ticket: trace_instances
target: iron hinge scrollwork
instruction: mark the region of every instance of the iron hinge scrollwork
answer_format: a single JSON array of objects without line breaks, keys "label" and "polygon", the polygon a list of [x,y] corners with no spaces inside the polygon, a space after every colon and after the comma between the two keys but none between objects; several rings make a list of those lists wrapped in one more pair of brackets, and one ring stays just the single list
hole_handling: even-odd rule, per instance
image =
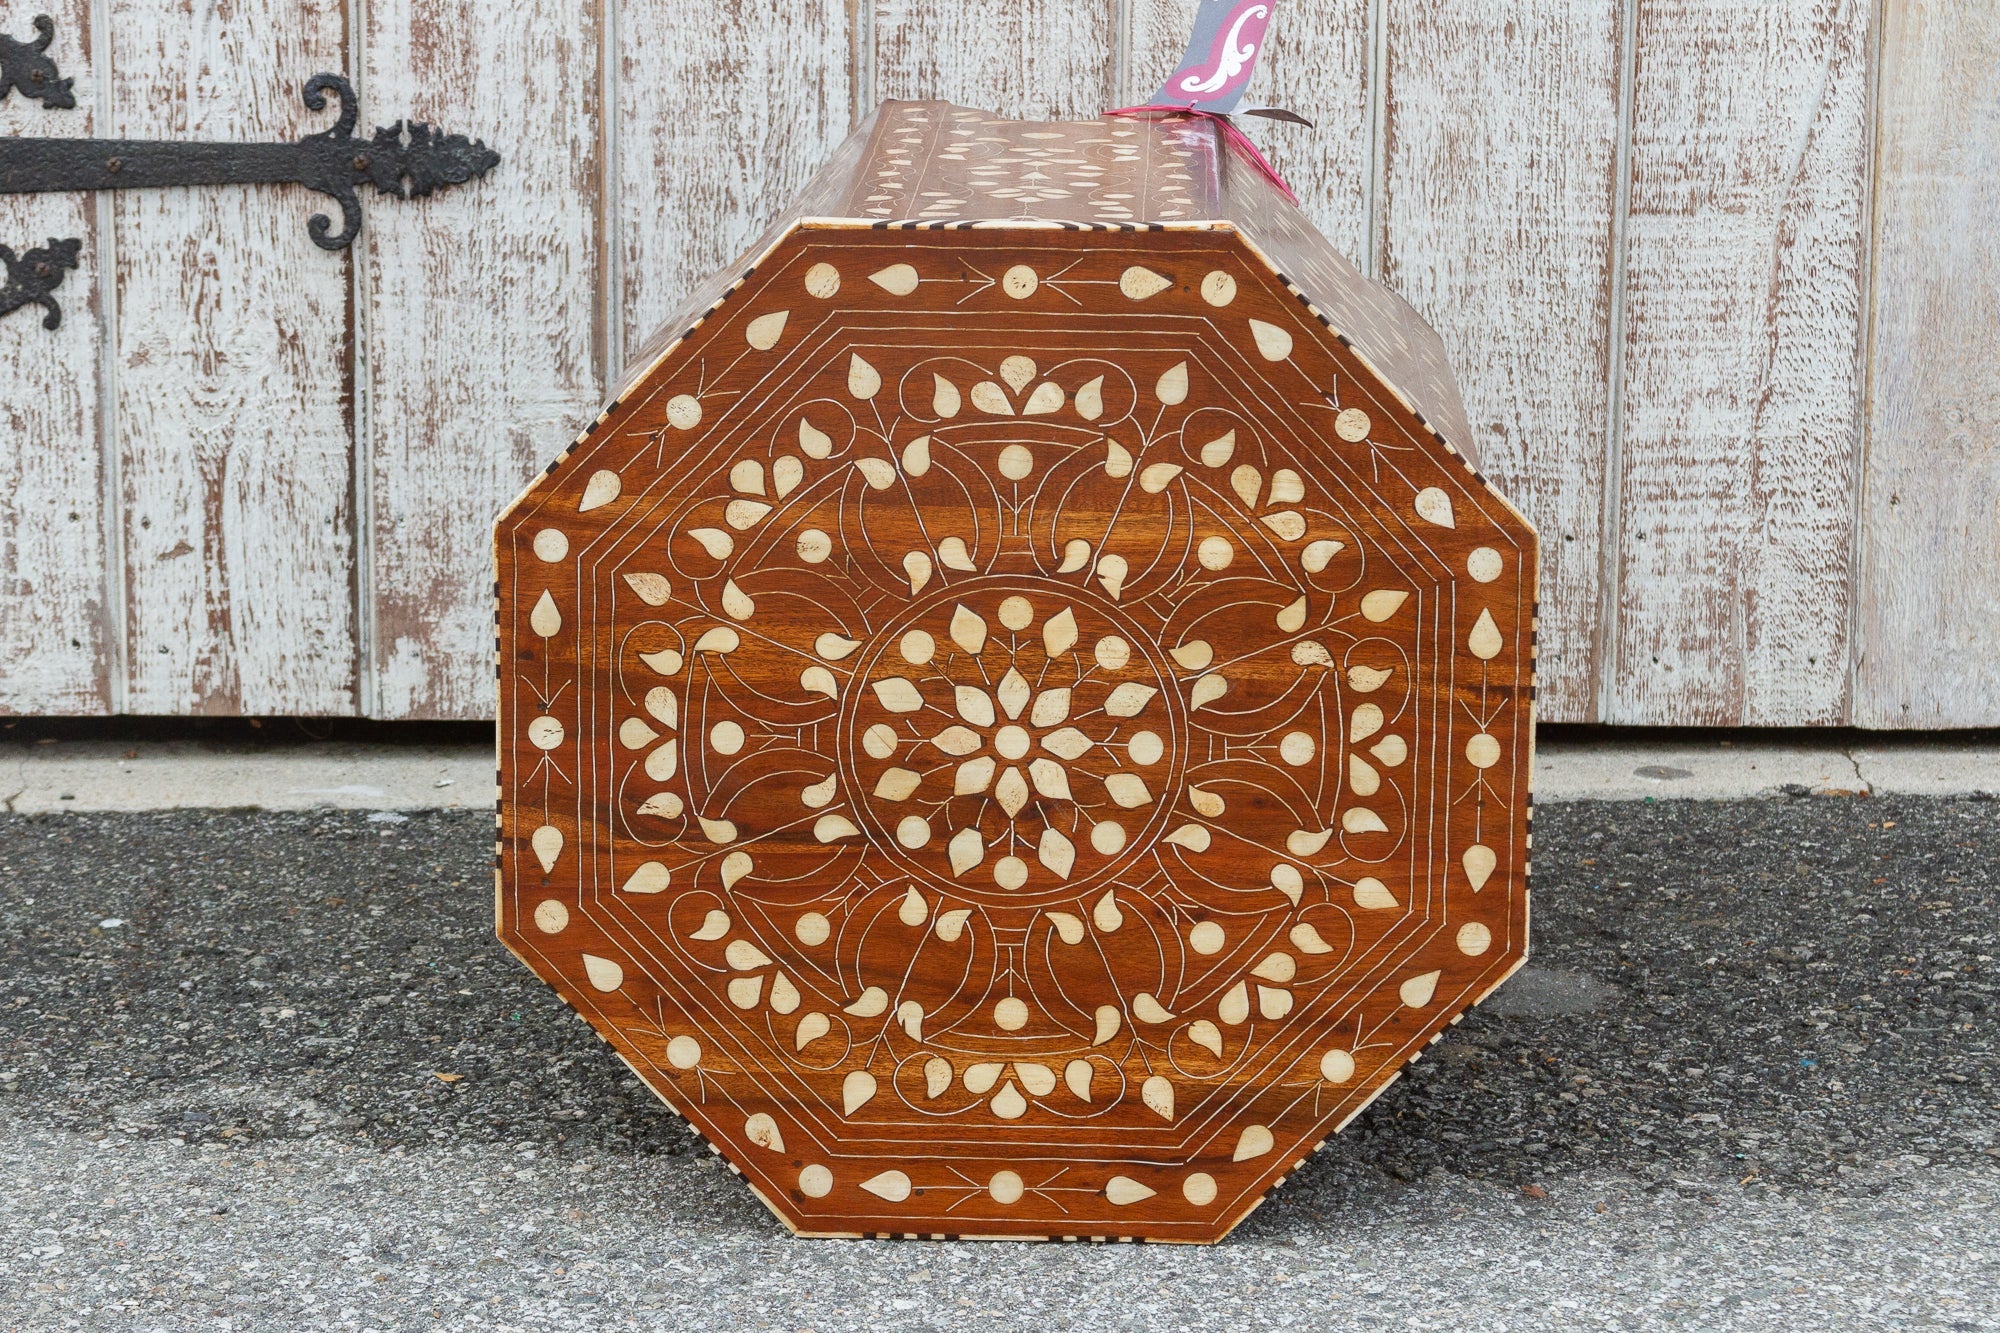
[{"label": "iron hinge scrollwork", "polygon": [[67,272],[78,267],[81,242],[78,238],[50,238],[46,246],[34,248],[19,256],[8,245],[0,244],[0,261],[6,267],[6,280],[0,287],[0,318],[31,303],[45,308],[44,327],[53,331],[61,325],[61,310],[52,293]]},{"label": "iron hinge scrollwork", "polygon": [[69,109],[76,105],[72,88],[73,80],[59,77],[59,71],[53,61],[44,54],[54,40],[55,27],[50,15],[39,15],[31,22],[39,40],[25,42],[0,33],[0,101],[17,89],[26,98],[39,101],[48,109]]},{"label": "iron hinge scrollwork", "polygon": [[[293,142],[223,143],[0,137],[0,194],[9,194],[232,184],[294,183],[331,197],[340,207],[339,230],[325,214],[314,213],[306,224],[313,241],[326,251],[347,248],[357,236],[363,219],[358,190],[364,185],[397,198],[416,198],[485,175],[501,158],[481,141],[443,132],[424,122],[399,121],[364,138],[354,136],[359,107],[351,83],[340,75],[321,72],[304,84],[303,100],[310,111],[324,110],[329,92],[338,97],[339,109],[334,125]],[[76,268],[79,240],[53,241],[18,258],[2,246],[8,281],[0,290],[0,317],[31,302],[47,309],[46,328],[58,327],[61,313],[51,293],[67,269]],[[54,24],[44,15],[33,22],[40,39],[30,44],[0,35],[0,99],[13,88],[53,109],[75,105],[70,85],[44,53],[54,37]]]}]

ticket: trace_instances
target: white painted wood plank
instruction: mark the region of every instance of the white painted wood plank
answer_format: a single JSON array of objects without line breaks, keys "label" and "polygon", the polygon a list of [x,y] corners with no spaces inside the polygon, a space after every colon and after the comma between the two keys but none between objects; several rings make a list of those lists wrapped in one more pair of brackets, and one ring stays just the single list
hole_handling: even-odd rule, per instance
[{"label": "white painted wood plank", "polygon": [[1483,468],[1537,526],[1542,541],[1537,717],[1564,722],[1595,721],[1600,642],[1601,552],[1608,429],[1616,153],[1622,39],[1618,6],[1596,0],[1497,1],[1486,4],[1394,6],[1387,8],[1382,276],[1440,330],[1459,380]]},{"label": "white painted wood plank", "polygon": [[618,109],[614,131],[621,297],[614,313],[624,349],[637,349],[697,283],[736,260],[845,138],[857,109],[849,72],[850,22],[845,0],[804,0],[794,5],[697,9],[677,0],[621,0],[613,41]]},{"label": "white painted wood plank", "polygon": [[1929,0],[1896,0],[1886,6],[1879,91],[1870,426],[1863,522],[1855,722],[1869,727],[1967,727],[2000,725],[2000,450],[2000,228],[2000,8]]},{"label": "white painted wood plank", "polygon": [[[1276,10],[1244,104],[1284,107],[1316,122],[1310,129],[1241,115],[1235,121],[1291,186],[1308,217],[1336,248],[1366,271],[1372,170],[1371,61],[1370,0],[1315,0],[1311,3],[1281,3]],[[1114,105],[1124,106],[1146,101],[1175,68],[1189,37],[1197,0],[1132,0],[1125,76]]]},{"label": "white painted wood plank", "polygon": [[1639,0],[1628,248],[1615,642],[1607,720],[1648,724],[1801,725],[1843,722],[1848,714],[1850,577],[1858,451],[1860,310],[1864,283],[1869,3],[1854,0]]},{"label": "white painted wood plank", "polygon": [[364,431],[371,490],[373,715],[390,718],[484,718],[494,710],[491,525],[500,508],[597,413],[605,381],[596,335],[602,265],[598,214],[600,177],[599,26],[595,7],[549,0],[495,6],[467,0],[370,0],[362,29],[365,119],[407,116],[486,140],[503,158],[487,177],[422,200],[385,205],[363,237]]},{"label": "white painted wood plank", "polygon": [[[44,311],[30,306],[0,320],[0,547],[0,714],[102,714],[111,710],[112,625],[106,604],[107,573],[100,421],[99,241],[92,202],[83,197],[46,195],[0,197],[0,240],[19,255],[62,238],[80,238],[79,268],[67,273],[55,294],[63,313],[58,330],[44,329]],[[74,83],[75,109],[51,109],[16,92],[0,104],[0,135],[85,136],[94,133],[95,83],[87,0],[44,0],[40,3],[0,6],[0,31],[21,40],[33,40],[32,18],[47,11],[58,27],[48,54]]]},{"label": "white painted wood plank", "polygon": [[[305,219],[328,201],[290,186],[124,191],[117,196],[116,430],[124,499],[130,711],[148,713],[345,714],[355,707],[351,442],[348,421],[348,259],[323,252],[309,239]],[[290,139],[325,127],[332,115],[305,111],[299,90],[311,73],[343,67],[344,19],[338,0],[260,0],[164,7],[149,0],[113,0],[111,49],[115,132],[125,138]]]},{"label": "white painted wood plank", "polygon": [[1110,108],[1115,86],[1111,57],[1114,0],[875,0],[873,57],[875,96],[882,99],[941,99],[1022,119],[1089,119]]}]

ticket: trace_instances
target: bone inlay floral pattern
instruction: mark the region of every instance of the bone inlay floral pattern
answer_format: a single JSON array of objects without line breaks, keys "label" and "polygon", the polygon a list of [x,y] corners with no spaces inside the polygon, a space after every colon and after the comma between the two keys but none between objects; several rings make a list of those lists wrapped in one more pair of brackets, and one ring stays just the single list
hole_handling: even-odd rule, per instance
[{"label": "bone inlay floral pattern", "polygon": [[807,1233],[1217,1239],[1428,1041],[1518,964],[1525,950],[1534,547],[1528,528],[1233,231],[916,231],[820,226],[792,231],[513,508],[499,525],[501,745],[500,930],[794,1228]]}]

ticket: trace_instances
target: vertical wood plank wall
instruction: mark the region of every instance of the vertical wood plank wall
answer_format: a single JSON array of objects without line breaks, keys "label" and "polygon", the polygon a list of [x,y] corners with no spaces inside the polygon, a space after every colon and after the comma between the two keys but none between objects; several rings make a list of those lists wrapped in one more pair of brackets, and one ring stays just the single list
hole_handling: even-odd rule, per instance
[{"label": "vertical wood plank wall", "polygon": [[1616,606],[1603,685],[1605,720],[1729,724],[1815,724],[1842,721],[1848,710],[1850,575],[1861,410],[1859,358],[1865,254],[1862,238],[1868,162],[1866,50],[1873,0],[1637,0],[1631,122],[1630,200],[1625,220],[1619,513],[1608,573]]},{"label": "vertical wood plank wall", "polygon": [[[105,491],[112,478],[103,409],[104,337],[107,325],[102,266],[113,257],[94,201],[85,197],[48,195],[0,197],[0,240],[19,254],[58,238],[81,238],[80,263],[57,291],[63,314],[58,331],[44,330],[42,311],[31,306],[0,322],[0,586],[0,711],[71,715],[100,714],[118,709],[123,698],[118,598],[123,580],[113,570],[116,548]],[[17,95],[0,102],[0,134],[103,135],[98,82],[102,44],[91,22],[91,0],[46,0],[32,9],[3,10],[4,31],[22,40],[34,37],[28,20],[46,11],[69,38],[62,67],[74,83],[75,108],[50,111]]]},{"label": "vertical wood plank wall", "polygon": [[485,180],[412,205],[377,199],[355,249],[362,267],[356,298],[366,363],[358,378],[367,518],[362,591],[366,712],[379,717],[472,717],[491,714],[493,618],[490,527],[493,516],[599,409],[607,382],[600,293],[604,285],[601,17],[573,0],[358,0],[361,90],[365,125],[412,115],[496,145],[504,164]]},{"label": "vertical wood plank wall", "polygon": [[[114,320],[108,335],[113,406],[107,420],[117,452],[113,520],[121,525],[126,711],[141,713],[346,713],[355,709],[353,437],[349,415],[348,255],[329,256],[309,238],[305,219],[328,202],[287,186],[120,192],[109,199],[116,248]],[[339,68],[344,62],[344,17],[338,0],[234,6],[229,22],[195,20],[154,0],[110,0],[108,45],[110,133],[132,138],[289,139],[322,127],[326,116],[306,111],[293,70]]]},{"label": "vertical wood plank wall", "polygon": [[1536,522],[1543,541],[1538,713],[1545,718],[1598,720],[1608,479],[1621,67],[1625,49],[1619,7],[1596,0],[1550,0],[1533,6],[1406,5],[1388,12],[1380,276],[1436,322],[1451,354],[1486,469]]},{"label": "vertical wood plank wall", "polygon": [[[0,325],[0,713],[228,713],[478,719],[491,713],[489,517],[596,412],[625,358],[697,279],[729,262],[879,98],[939,96],[1020,116],[1082,116],[1144,99],[1176,61],[1195,0],[817,0],[705,10],[666,0],[479,4],[472,0],[0,0],[0,30],[24,38],[47,9],[79,106],[54,113],[17,96],[0,104],[0,134],[286,139],[325,126],[298,98],[311,72],[344,70],[361,92],[363,130],[407,116],[487,139],[504,157],[489,179],[414,203],[368,198],[362,239],[344,255],[313,247],[304,220],[327,202],[290,187],[0,200],[0,241],[21,250],[59,235],[84,238],[56,333],[23,311]],[[1312,116],[1317,128],[1245,122],[1334,242],[1434,319],[1452,350],[1487,466],[1544,534],[1541,717],[1622,724],[2000,726],[2000,232],[2000,10],[1928,0],[1525,0],[1425,6],[1394,0],[1291,0],[1280,8],[1252,96]]]},{"label": "vertical wood plank wall", "polygon": [[1874,727],[1990,725],[2000,720],[2000,453],[2000,169],[2000,6],[1931,0],[1898,0],[1888,6],[1881,46],[1874,190],[1868,410],[1860,544],[1854,722]]}]

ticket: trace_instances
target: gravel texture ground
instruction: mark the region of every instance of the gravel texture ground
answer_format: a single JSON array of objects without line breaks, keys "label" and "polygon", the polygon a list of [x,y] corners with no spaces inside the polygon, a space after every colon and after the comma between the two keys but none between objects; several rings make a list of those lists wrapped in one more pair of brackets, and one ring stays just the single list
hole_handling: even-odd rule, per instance
[{"label": "gravel texture ground", "polygon": [[794,1241],[593,1036],[491,939],[488,815],[204,812],[0,817],[0,1327],[31,1329],[571,1328],[1529,1328],[2000,1328],[2000,1065],[1995,1065],[1994,956],[2000,953],[2000,803],[1968,798],[1575,804],[1538,811],[1534,962],[1215,1249]]}]

